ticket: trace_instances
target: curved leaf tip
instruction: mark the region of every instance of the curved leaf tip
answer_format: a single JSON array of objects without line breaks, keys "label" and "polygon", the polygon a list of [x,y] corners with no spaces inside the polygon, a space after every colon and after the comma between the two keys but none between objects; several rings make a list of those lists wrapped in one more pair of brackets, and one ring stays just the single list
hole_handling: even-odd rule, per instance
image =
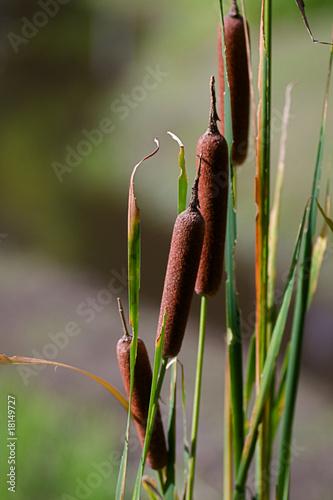
[{"label": "curved leaf tip", "polygon": [[180,139],[173,133],[169,131],[167,131],[167,135],[168,133],[172,138],[173,139],[177,142],[180,148],[184,148],[184,145]]}]

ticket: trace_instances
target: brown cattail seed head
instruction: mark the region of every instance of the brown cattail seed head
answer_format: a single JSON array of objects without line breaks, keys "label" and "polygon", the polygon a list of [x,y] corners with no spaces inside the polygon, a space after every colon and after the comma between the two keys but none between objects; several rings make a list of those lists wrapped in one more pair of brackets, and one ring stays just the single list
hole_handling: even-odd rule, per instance
[{"label": "brown cattail seed head", "polygon": [[167,309],[167,313],[163,351],[163,357],[173,357],[178,355],[182,344],[191,304],[199,264],[203,241],[205,224],[202,216],[198,208],[198,198],[197,192],[198,178],[196,178],[192,192],[192,196],[189,207],[178,216],[175,222],[173,232],[170,248],[162,298],[161,302],[157,333],[157,339],[159,338],[162,328],[165,311]]},{"label": "brown cattail seed head", "polygon": [[[152,379],[152,372],[147,351],[142,339],[138,338],[137,351],[137,356],[134,373],[134,382],[131,408],[133,415],[141,446],[143,448],[145,439]],[[147,462],[150,467],[156,470],[162,469],[167,464],[167,457],[166,444],[160,410],[158,407],[155,423],[147,456]],[[118,341],[117,348],[117,357],[127,396],[129,400],[130,394],[130,345],[133,337],[129,335],[125,335]]]},{"label": "brown cattail seed head", "polygon": [[197,146],[197,168],[201,168],[198,191],[200,210],[205,221],[205,233],[199,268],[195,289],[198,294],[210,296],[216,294],[220,286],[222,278],[228,195],[228,147],[224,138],[218,130],[216,122],[217,116],[215,102],[215,96],[214,77],[211,77],[211,97],[212,101],[210,113],[209,126],[205,134],[200,137]]},{"label": "brown cattail seed head", "polygon": [[[232,161],[234,165],[242,164],[246,158],[248,145],[249,115],[249,74],[243,18],[239,15],[236,3],[234,0],[230,12],[224,18],[226,52],[228,68],[228,72],[230,91],[233,136]],[[221,23],[218,28],[218,58],[220,93],[220,105],[221,131],[224,136],[224,93],[225,89],[224,76],[224,65],[222,51]]]}]

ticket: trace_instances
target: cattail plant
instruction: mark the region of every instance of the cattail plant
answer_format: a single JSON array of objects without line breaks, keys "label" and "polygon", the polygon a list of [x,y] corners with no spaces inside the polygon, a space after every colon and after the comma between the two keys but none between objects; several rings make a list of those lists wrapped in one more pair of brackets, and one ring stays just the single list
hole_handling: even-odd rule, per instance
[{"label": "cattail plant", "polygon": [[177,356],[181,348],[187,322],[195,285],[203,243],[205,224],[204,220],[198,208],[198,185],[200,173],[199,170],[192,189],[192,194],[189,206],[185,211],[178,215],[174,225],[161,303],[157,334],[158,339],[162,326],[165,310],[167,311],[167,316],[165,330],[163,353],[163,357],[172,357]]},{"label": "cattail plant", "polygon": [[205,221],[205,233],[203,246],[195,289],[198,294],[210,296],[215,295],[219,290],[222,278],[226,224],[228,193],[228,147],[224,138],[220,133],[217,126],[218,115],[216,110],[215,81],[213,75],[210,82],[211,104],[208,129],[199,139],[197,145],[197,170],[201,164],[201,172],[199,182],[198,194],[200,209]]},{"label": "cattail plant", "polygon": [[[249,114],[249,99],[250,95],[249,74],[247,55],[246,42],[243,17],[239,14],[236,2],[236,0],[233,0],[230,11],[224,18],[225,38],[226,53],[228,64],[228,75],[230,87],[230,92],[232,121],[233,143],[231,154],[233,165],[241,165],[246,159],[248,146]],[[222,53],[221,24],[219,24],[218,31],[218,58],[220,101],[221,131],[224,136],[225,96],[225,87],[224,64]]]},{"label": "cattail plant", "polygon": [[[253,113],[256,158],[255,199],[257,211],[254,222],[256,233],[254,266],[256,279],[255,323],[247,357],[247,372],[243,368],[242,326],[246,326],[238,308],[236,284],[236,264],[237,220],[234,166],[243,163],[247,153],[249,117],[249,68],[245,39],[246,15],[243,7],[243,18],[239,15],[235,0],[228,15],[224,17],[222,0],[220,2],[221,24],[219,30],[218,45],[222,135],[218,129],[214,77],[210,81],[211,103],[208,128],[197,143],[197,171],[189,206],[185,211],[187,186],[183,144],[176,138],[180,146],[179,164],[183,173],[179,179],[178,216],[174,225],[161,303],[155,347],[154,367],[152,371],[145,345],[139,336],[140,244],[140,213],[134,194],[134,174],[141,163],[157,153],[159,146],[134,167],[130,180],[128,220],[128,257],[129,319],[133,335],[128,334],[121,308],[124,334],[117,344],[117,357],[127,395],[127,399],[112,385],[96,376],[75,367],[54,361],[18,356],[8,357],[0,354],[0,365],[43,365],[60,366],[85,374],[105,387],[127,410],[127,425],[114,500],[124,500],[130,422],[133,417],[143,450],[131,500],[140,500],[142,483],[151,499],[173,500],[177,498],[193,500],[200,402],[208,297],[216,294],[221,284],[225,247],[226,291],[226,325],[221,325],[221,334],[226,333],[224,456],[223,473],[223,500],[245,500],[249,494],[258,500],[270,500],[272,491],[276,500],[290,500],[292,437],[306,315],[317,285],[319,273],[327,244],[327,228],[333,229],[333,222],[329,217],[329,187],[327,191],[326,209],[321,208],[319,197],[323,152],[327,120],[328,97],[333,63],[333,47],[331,50],[312,191],[304,209],[282,295],[279,290],[279,303],[274,303],[277,243],[289,108],[286,104],[282,127],[281,151],[273,207],[270,203],[272,52],[272,0],[262,0],[259,40],[259,94],[258,113]],[[177,363],[168,359],[177,356],[181,348],[194,291],[201,295],[201,305],[190,442],[187,441],[186,402],[184,366],[181,379],[184,439],[184,482],[182,494],[178,495],[176,484],[176,433]],[[159,405],[159,399],[165,375],[171,365],[167,447]],[[293,312],[289,349],[283,350],[287,318]],[[146,462],[158,472],[159,485],[151,478],[143,475]],[[316,220],[319,213],[324,216],[324,226],[316,241]],[[313,40],[305,14],[303,1],[296,0],[310,34]],[[223,388],[223,373],[221,369],[221,383],[214,388],[214,397],[219,397],[219,386]],[[276,362],[279,354],[284,358],[281,371]],[[254,462],[254,475],[250,483],[248,474]],[[277,466],[275,477],[270,475],[274,461]],[[291,301],[296,287],[296,301]],[[281,435],[276,431],[282,423]],[[206,497],[213,487],[210,483]]]},{"label": "cattail plant", "polygon": [[[138,336],[137,351],[137,357],[135,367],[131,409],[138,434],[142,449],[146,436],[146,428],[152,381],[152,372],[147,351],[144,342]],[[160,409],[158,408],[149,448],[146,460],[152,469],[159,470],[165,466],[167,461],[167,455],[165,438],[161,416]],[[117,357],[126,392],[128,399],[130,396],[130,347],[133,337],[126,332],[117,344]]]}]

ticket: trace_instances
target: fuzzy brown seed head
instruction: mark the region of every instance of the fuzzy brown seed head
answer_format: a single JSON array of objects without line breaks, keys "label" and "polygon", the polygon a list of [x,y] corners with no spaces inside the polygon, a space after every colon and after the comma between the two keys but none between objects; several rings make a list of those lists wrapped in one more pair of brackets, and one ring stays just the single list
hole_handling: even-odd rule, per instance
[{"label": "fuzzy brown seed head", "polygon": [[[216,127],[212,133],[211,118],[215,114],[211,107],[209,126],[205,134],[200,137],[197,146],[197,169],[201,170],[198,191],[200,210],[205,222],[205,234],[195,289],[198,294],[210,296],[216,294],[220,286],[222,278],[226,222],[228,193],[228,148],[225,140]],[[214,79],[211,83],[211,94],[215,95]],[[216,105],[212,96],[212,108]]]},{"label": "fuzzy brown seed head", "polygon": [[[133,388],[131,409],[135,419],[135,423],[141,446],[143,448],[146,433],[146,429],[152,380],[152,372],[147,351],[142,339],[138,338],[137,351],[137,356],[134,373],[134,384]],[[160,410],[158,407],[154,428],[147,457],[147,462],[149,466],[156,470],[160,470],[166,465],[167,457],[166,444]],[[130,335],[125,335],[117,342],[117,357],[127,396],[129,400],[130,394],[130,345],[133,337]]]},{"label": "fuzzy brown seed head", "polygon": [[[228,67],[228,72],[230,91],[233,136],[232,161],[234,165],[238,165],[244,162],[247,154],[248,144],[249,116],[249,99],[250,95],[249,86],[249,75],[243,19],[238,13],[237,6],[234,1],[230,13],[224,17],[226,51]],[[221,24],[218,28],[218,58],[220,93],[220,105],[221,131],[224,135],[224,93],[225,89],[224,76],[224,65],[222,51]]]},{"label": "fuzzy brown seed head", "polygon": [[202,216],[197,207],[197,196],[196,189],[194,189],[189,207],[178,216],[175,222],[172,236],[161,304],[157,333],[157,340],[161,332],[165,311],[167,309],[167,315],[164,339],[163,353],[163,357],[173,357],[178,355],[182,344],[191,304],[199,264],[203,241],[205,224]]}]

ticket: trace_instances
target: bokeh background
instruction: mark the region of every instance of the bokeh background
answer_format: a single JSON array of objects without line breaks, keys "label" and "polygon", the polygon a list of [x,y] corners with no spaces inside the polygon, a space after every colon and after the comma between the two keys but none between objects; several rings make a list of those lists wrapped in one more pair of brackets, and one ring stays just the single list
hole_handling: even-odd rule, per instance
[{"label": "bokeh background", "polygon": [[[177,208],[178,145],[165,133],[170,129],[184,141],[190,185],[194,178],[196,140],[207,129],[210,74],[217,74],[216,30],[219,16],[217,1],[170,2],[103,0],[1,0],[0,13],[0,269],[1,353],[52,358],[91,371],[123,390],[115,355],[116,343],[122,332],[115,299],[119,295],[127,309],[126,270],[126,220],[128,181],[133,166],[154,148],[153,138],[160,137],[160,152],[137,171],[135,188],[142,219],[142,263],[140,333],[153,357],[153,347],[171,231]],[[7,463],[6,434],[7,394],[14,394],[17,401],[17,500],[98,499],[113,498],[127,415],[105,390],[83,376],[62,369],[24,370],[6,366],[0,369],[0,478],[1,498],[11,498],[6,486]],[[283,275],[288,268],[301,215],[311,191],[329,54],[328,47],[312,44],[293,0],[274,2],[273,61],[272,182],[277,161],[285,88],[290,81],[299,81],[293,92],[287,151],[287,167],[281,219],[277,288],[283,288]],[[305,339],[304,362],[295,426],[295,450],[292,468],[292,498],[331,499],[331,473],[333,465],[332,398],[333,321],[332,302],[333,243],[331,235],[317,293],[309,313]],[[221,499],[222,475],[223,366],[224,352],[224,290],[210,301],[200,433],[196,498]],[[249,321],[254,308],[254,161],[252,133],[248,161],[238,171],[238,216],[237,283],[243,317]],[[185,367],[188,413],[190,417],[195,360],[199,300],[195,296],[184,346],[180,358]],[[332,0],[306,0],[307,13],[315,38],[330,40],[333,16]],[[255,81],[258,64],[259,1],[247,0],[246,5],[251,31],[252,58]],[[125,498],[130,498],[139,452],[134,432]],[[323,181],[325,187],[326,167],[332,154],[333,114],[329,109]],[[179,481],[182,485],[180,425],[179,430]],[[109,285],[113,294],[103,292]]]}]

